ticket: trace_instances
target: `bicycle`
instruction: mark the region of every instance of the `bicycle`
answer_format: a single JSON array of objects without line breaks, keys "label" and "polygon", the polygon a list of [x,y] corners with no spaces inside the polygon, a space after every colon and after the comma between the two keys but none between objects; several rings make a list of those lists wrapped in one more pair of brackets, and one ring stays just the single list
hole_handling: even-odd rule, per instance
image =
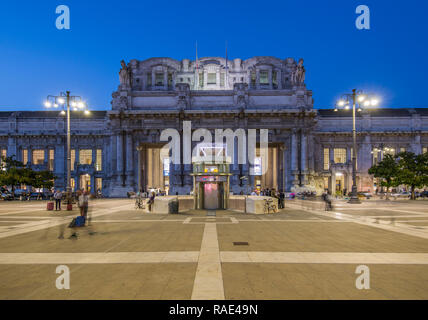
[{"label": "bicycle", "polygon": [[265,199],[264,208],[264,213],[271,213],[270,211],[272,210],[272,214],[273,213],[277,212],[277,206],[274,204],[272,199]]},{"label": "bicycle", "polygon": [[145,204],[143,199],[141,198],[136,198],[135,203],[135,209],[145,209]]}]

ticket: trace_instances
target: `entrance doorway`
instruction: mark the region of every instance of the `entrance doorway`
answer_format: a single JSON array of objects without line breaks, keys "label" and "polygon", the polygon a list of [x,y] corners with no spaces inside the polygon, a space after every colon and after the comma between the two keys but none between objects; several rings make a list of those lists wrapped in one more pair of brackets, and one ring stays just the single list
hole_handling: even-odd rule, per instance
[{"label": "entrance doorway", "polygon": [[80,189],[85,189],[83,190],[91,192],[91,178],[89,174],[85,174],[80,176]]},{"label": "entrance doorway", "polygon": [[215,209],[219,209],[219,184],[215,183],[204,183],[204,208],[207,209],[211,210]]}]

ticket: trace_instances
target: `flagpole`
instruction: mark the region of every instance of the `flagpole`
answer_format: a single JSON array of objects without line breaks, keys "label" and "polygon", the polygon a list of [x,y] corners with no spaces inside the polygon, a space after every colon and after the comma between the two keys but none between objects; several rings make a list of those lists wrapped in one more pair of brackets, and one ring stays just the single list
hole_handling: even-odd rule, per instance
[{"label": "flagpole", "polygon": [[199,67],[198,62],[197,45],[197,40],[196,42],[196,46],[195,44],[196,52],[196,76],[195,78],[196,80],[195,87],[197,91],[199,87]]},{"label": "flagpole", "polygon": [[227,41],[225,41],[226,51],[226,67],[225,82],[225,86],[227,90],[228,88],[228,63],[227,48]]}]

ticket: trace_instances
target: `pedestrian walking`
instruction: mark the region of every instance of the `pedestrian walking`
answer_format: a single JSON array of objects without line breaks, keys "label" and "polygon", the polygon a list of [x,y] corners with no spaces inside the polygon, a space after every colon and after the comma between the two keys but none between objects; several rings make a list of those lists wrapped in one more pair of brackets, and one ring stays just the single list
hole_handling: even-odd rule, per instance
[{"label": "pedestrian walking", "polygon": [[83,190],[82,190],[78,198],[78,206],[80,210],[80,215],[84,217],[86,221],[87,216],[89,199],[88,192]]}]

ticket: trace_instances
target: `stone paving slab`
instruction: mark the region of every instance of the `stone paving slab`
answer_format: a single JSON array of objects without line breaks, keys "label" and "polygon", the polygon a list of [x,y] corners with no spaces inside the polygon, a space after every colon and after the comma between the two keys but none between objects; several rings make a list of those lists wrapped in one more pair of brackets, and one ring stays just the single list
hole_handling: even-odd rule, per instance
[{"label": "stone paving slab", "polygon": [[57,290],[55,283],[59,274],[55,273],[57,265],[0,265],[0,273],[2,281],[0,283],[0,299],[103,299],[148,299],[152,300],[163,299],[190,299],[196,270],[197,263],[166,263],[162,264],[111,264],[103,265],[73,264],[68,266],[70,270],[70,290]]},{"label": "stone paving slab", "polygon": [[357,265],[347,264],[300,264],[222,263],[225,295],[226,299],[270,299],[274,300],[297,299],[428,299],[428,265],[368,265],[370,272],[370,290],[358,290],[354,284],[358,276],[355,272]]},{"label": "stone paving slab", "polygon": [[[384,230],[377,229],[370,227],[349,222],[339,223],[314,223],[296,222],[278,223],[265,221],[260,223],[242,222],[235,225],[222,224],[218,226],[218,235],[220,246],[220,251],[260,251],[317,252],[428,252],[428,240]],[[235,241],[244,241],[249,242],[249,246],[233,246]]]},{"label": "stone paving slab", "polygon": [[67,238],[71,233],[71,228],[65,228],[65,239],[61,240],[57,239],[60,228],[54,227],[47,229],[18,235],[0,239],[0,252],[103,252],[107,250],[119,252],[137,251],[141,252],[186,251],[199,251],[202,239],[203,229],[203,225],[192,225],[174,222],[150,222],[137,224],[132,222],[126,223],[98,223],[94,222],[93,228],[97,233],[93,236],[88,235],[88,228],[75,228],[79,235],[79,240],[71,240]]}]

